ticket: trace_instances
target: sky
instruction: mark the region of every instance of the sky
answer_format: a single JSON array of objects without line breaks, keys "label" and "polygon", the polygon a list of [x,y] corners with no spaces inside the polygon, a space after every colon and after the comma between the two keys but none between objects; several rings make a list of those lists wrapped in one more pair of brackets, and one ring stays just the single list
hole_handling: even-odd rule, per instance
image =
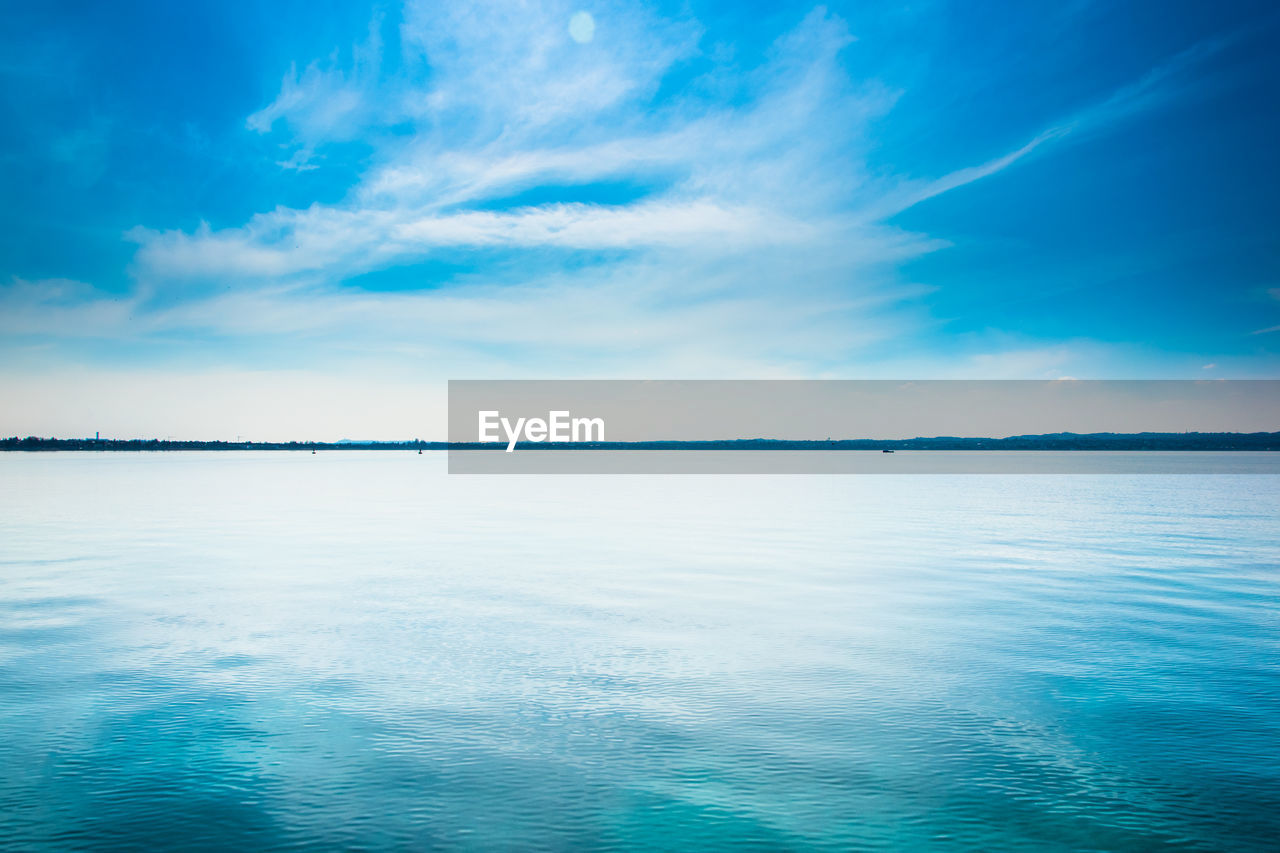
[{"label": "sky", "polygon": [[1280,378],[1280,109],[1280,10],[1271,2],[833,3],[823,6],[731,2],[634,3],[136,2],[5,4],[0,32],[0,435],[331,440],[439,437],[447,379],[694,378]]}]

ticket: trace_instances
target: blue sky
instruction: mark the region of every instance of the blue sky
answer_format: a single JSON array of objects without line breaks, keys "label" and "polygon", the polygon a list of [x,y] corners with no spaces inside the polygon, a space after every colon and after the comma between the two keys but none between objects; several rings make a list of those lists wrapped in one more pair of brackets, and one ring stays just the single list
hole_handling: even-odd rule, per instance
[{"label": "blue sky", "polygon": [[5,171],[0,253],[0,433],[399,438],[435,431],[447,378],[778,378],[1276,377],[1280,372],[1280,247],[1277,243],[1280,133],[1280,15],[1271,3],[852,4],[804,5],[570,3],[45,3],[6,7],[0,37],[0,153]]}]

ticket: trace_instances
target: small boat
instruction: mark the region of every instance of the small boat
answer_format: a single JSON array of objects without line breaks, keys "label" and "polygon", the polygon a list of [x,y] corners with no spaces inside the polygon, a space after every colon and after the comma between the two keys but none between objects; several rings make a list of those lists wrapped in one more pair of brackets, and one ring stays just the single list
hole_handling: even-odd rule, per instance
[{"label": "small boat", "polygon": [[895,452],[894,450],[890,449],[882,449],[882,453],[886,453],[890,454]]}]

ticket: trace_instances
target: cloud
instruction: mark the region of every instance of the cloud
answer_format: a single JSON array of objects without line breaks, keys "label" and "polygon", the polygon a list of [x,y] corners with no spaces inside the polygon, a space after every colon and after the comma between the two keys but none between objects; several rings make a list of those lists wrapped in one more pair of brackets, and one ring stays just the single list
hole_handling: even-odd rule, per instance
[{"label": "cloud", "polygon": [[713,240],[720,251],[782,245],[811,245],[823,237],[818,226],[760,208],[732,207],[704,199],[687,201],[659,200],[629,205],[556,204],[505,211],[467,211],[443,214],[422,210],[339,209],[315,207],[305,211],[282,209],[255,217],[245,228],[211,231],[206,224],[193,234],[135,229],[128,236],[142,245],[135,261],[150,274],[174,280],[186,277],[279,279],[303,273],[327,270],[344,276],[422,257],[438,247],[612,249],[680,247],[695,250]]},{"label": "cloud", "polygon": [[[140,244],[134,267],[148,283],[215,277],[244,285],[322,274],[331,282],[386,266],[417,261],[442,248],[553,248],[591,250],[699,249],[702,256],[785,246],[797,251],[850,246],[851,264],[876,261],[868,237],[888,239],[883,260],[902,259],[902,236],[876,224],[913,205],[998,173],[1053,141],[1150,107],[1166,96],[1160,86],[1219,48],[1205,44],[1184,52],[1136,82],[993,160],[932,179],[870,176],[863,157],[872,123],[889,112],[898,95],[877,83],[851,80],[839,58],[854,40],[843,21],[818,7],[776,41],[763,65],[738,75],[741,87],[734,101],[698,96],[697,80],[658,107],[648,102],[663,79],[698,53],[699,27],[689,19],[663,20],[628,5],[601,7],[595,16],[608,24],[588,45],[574,42],[564,25],[575,11],[570,5],[486,2],[464,5],[408,3],[400,26],[401,72],[394,80],[379,76],[382,49],[377,20],[348,70],[312,63],[303,74],[291,67],[275,100],[247,120],[260,133],[283,121],[294,131],[296,148],[283,166],[314,169],[313,154],[326,143],[352,138],[372,124],[410,123],[418,129],[412,140],[389,146],[342,203],[260,213],[240,228],[188,232],[135,229],[127,236]],[[558,201],[504,208],[501,198],[533,188],[620,181],[648,187],[645,197],[619,204]],[[939,246],[922,236],[912,242],[923,252]]]},{"label": "cloud", "polygon": [[940,178],[926,181],[904,181],[896,188],[868,207],[866,214],[869,218],[880,219],[886,218],[942,194],[998,173],[1008,168],[1033,152],[1045,143],[1060,138],[1070,131],[1064,127],[1053,127],[1043,132],[1019,148],[983,164],[959,169]]},{"label": "cloud", "polygon": [[380,33],[382,18],[376,15],[371,23],[367,40],[353,47],[350,70],[335,67],[336,54],[327,63],[313,62],[299,75],[296,63],[292,64],[282,80],[280,92],[272,103],[253,113],[246,120],[246,127],[260,134],[270,134],[278,125],[285,125],[293,137],[289,147],[293,148],[291,155],[278,163],[284,169],[307,170],[315,167],[310,162],[316,147],[325,143],[355,139],[374,117],[376,103],[371,96],[379,82],[382,52]]},{"label": "cloud", "polygon": [[874,218],[886,218],[927,200],[1003,171],[1032,154],[1047,143],[1084,138],[1090,134],[1114,129],[1115,125],[1172,102],[1194,88],[1205,86],[1201,79],[1188,79],[1191,71],[1241,37],[1241,32],[1224,37],[1198,42],[1150,70],[1138,80],[1120,88],[1106,97],[1045,129],[1018,148],[985,163],[959,169],[934,180],[905,180],[867,210]]},{"label": "cloud", "polygon": [[748,271],[775,280],[788,275],[796,286],[826,279],[827,272],[819,266],[754,269],[750,259],[687,267],[676,274],[663,257],[556,272],[516,287],[482,282],[441,291],[377,293],[333,289],[309,292],[304,300],[284,289],[237,290],[148,312],[150,332],[224,341],[277,337],[291,339],[314,364],[383,355],[445,366],[452,372],[534,375],[547,370],[597,375],[639,375],[655,370],[667,375],[803,375],[807,365],[840,361],[884,343],[905,330],[900,320],[861,325],[857,320],[909,295],[910,288],[885,284],[861,297],[830,295],[823,300],[797,299],[776,288],[744,288],[739,285]]},{"label": "cloud", "polygon": [[[472,248],[655,251],[677,250],[703,259],[743,252],[779,251],[844,253],[854,266],[887,261],[936,248],[939,243],[875,226],[850,215],[848,195],[862,180],[857,156],[868,121],[887,112],[894,97],[877,85],[857,86],[842,70],[838,55],[852,41],[843,22],[819,8],[777,42],[765,63],[747,75],[750,95],[737,104],[689,95],[653,110],[647,101],[674,66],[696,52],[699,30],[691,21],[663,21],[625,5],[596,10],[603,29],[589,45],[574,43],[565,30],[570,7],[485,3],[461,7],[409,4],[400,33],[402,78],[385,84],[381,109],[368,106],[376,62],[368,58],[349,73],[312,64],[302,76],[292,67],[275,101],[249,118],[250,127],[265,133],[282,120],[298,134],[292,167],[313,167],[312,152],[351,133],[350,121],[414,122],[420,131],[411,142],[389,149],[342,203],[262,212],[239,228],[182,231],[135,228],[127,236],[140,245],[133,265],[142,283],[157,289],[194,279],[260,287],[323,277],[328,284],[386,266],[419,260],[442,248]],[[623,182],[647,187],[641,198],[615,204],[563,201],[507,206],[500,198],[535,187],[589,185],[596,182]],[[827,129],[797,136],[796,127]]]},{"label": "cloud", "polygon": [[[891,114],[902,93],[877,80],[852,77],[847,56],[858,44],[844,21],[821,7],[808,12],[755,61],[703,45],[701,25],[686,17],[660,19],[647,9],[618,3],[591,7],[597,26],[589,41],[574,40],[566,25],[577,8],[557,2],[407,3],[392,48],[383,45],[381,18],[349,53],[289,66],[275,99],[245,119],[248,130],[280,140],[288,169],[323,169],[327,147],[358,139],[372,146],[366,169],[338,202],[263,210],[236,227],[133,228],[135,292],[123,301],[85,291],[79,303],[6,295],[28,328],[77,329],[136,342],[188,338],[212,360],[248,359],[254,340],[313,364],[368,358],[396,364],[429,364],[437,373],[714,376],[838,375],[855,365],[896,364],[922,375],[945,368],[999,376],[1092,374],[1099,357],[1081,344],[994,341],[970,345],[963,359],[906,360],[899,350],[931,321],[919,300],[929,289],[899,278],[901,264],[947,244],[886,223],[894,213],[1001,172],[1084,129],[1102,127],[1161,102],[1162,88],[1198,59],[1196,52],[983,162],[936,177],[896,174],[869,167],[878,124]],[[413,265],[443,258],[457,268],[401,292],[371,292],[358,278],[398,267],[411,286]]]},{"label": "cloud", "polygon": [[0,334],[9,339],[30,339],[45,336],[60,338],[108,338],[134,333],[129,321],[138,307],[136,298],[102,293],[86,283],[67,279],[28,280],[15,277],[7,284],[0,285]]}]

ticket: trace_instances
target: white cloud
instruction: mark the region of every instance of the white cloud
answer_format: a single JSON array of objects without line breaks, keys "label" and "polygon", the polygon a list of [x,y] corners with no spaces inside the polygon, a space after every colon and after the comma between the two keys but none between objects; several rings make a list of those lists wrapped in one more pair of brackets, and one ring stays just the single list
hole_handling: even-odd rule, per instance
[{"label": "white cloud", "polygon": [[282,123],[292,135],[292,155],[278,163],[284,168],[299,170],[312,168],[310,161],[316,147],[325,143],[356,138],[380,110],[372,96],[380,78],[382,45],[379,32],[383,20],[378,15],[371,24],[367,40],[353,47],[350,70],[335,67],[336,55],[324,65],[312,61],[300,75],[295,62],[284,76],[279,94],[273,102],[246,118],[246,127],[261,134],[269,134]]},{"label": "white cloud", "polygon": [[60,338],[109,338],[131,333],[130,320],[138,309],[136,297],[105,294],[82,282],[65,279],[28,280],[15,277],[6,285],[0,285],[0,335],[15,339],[49,336]]},{"label": "white cloud", "polygon": [[[851,264],[872,264],[935,248],[937,243],[874,227],[848,214],[848,190],[862,181],[856,156],[866,121],[885,112],[893,97],[876,86],[856,87],[839,67],[838,54],[851,40],[843,23],[818,9],[776,45],[767,64],[750,75],[754,94],[743,104],[677,100],[661,110],[638,109],[619,116],[617,107],[650,96],[670,66],[696,50],[697,28],[691,22],[665,22],[624,6],[607,10],[608,32],[588,46],[571,44],[564,27],[568,6],[486,3],[461,7],[409,4],[400,33],[407,67],[429,62],[421,82],[397,81],[396,122],[410,115],[423,129],[414,143],[391,151],[340,204],[261,212],[240,228],[188,232],[135,229],[128,236],[139,244],[134,267],[143,283],[156,288],[191,279],[229,281],[238,286],[276,285],[291,277],[329,282],[452,247],[553,248],[646,251],[678,248],[704,259],[767,249],[846,254]],[[352,132],[337,116],[374,117],[376,110],[359,106],[373,76],[371,59],[349,73],[313,65],[301,76],[292,68],[275,102],[249,118],[250,126],[265,132],[282,119],[296,129],[300,147],[288,165],[312,167],[311,154],[332,128],[338,140]],[[543,184],[636,180],[655,187],[644,199],[618,205],[563,202],[504,209],[483,207],[488,200]]]},{"label": "white cloud", "polygon": [[[778,40],[758,67],[742,70],[722,51],[701,55],[696,21],[665,21],[626,5],[591,7],[600,23],[590,43],[575,43],[565,25],[576,8],[562,3],[414,4],[407,5],[400,26],[400,62],[383,63],[379,20],[345,65],[336,57],[289,70],[274,101],[248,118],[249,129],[286,137],[289,168],[315,168],[329,143],[377,136],[376,128],[409,123],[413,138],[379,142],[370,167],[342,202],[262,211],[238,227],[187,231],[135,228],[137,293],[124,300],[88,293],[64,304],[13,287],[1,298],[13,327],[141,340],[193,336],[218,357],[242,351],[239,342],[263,341],[315,364],[370,358],[389,364],[430,364],[435,374],[742,376],[847,374],[852,365],[892,365],[920,376],[947,370],[994,376],[1097,375],[1098,356],[1079,341],[1061,345],[993,338],[970,343],[961,358],[931,352],[916,362],[892,353],[930,321],[917,301],[927,289],[899,281],[895,268],[945,243],[883,224],[892,213],[1007,169],[1076,128],[1149,105],[1159,75],[987,162],[928,180],[873,172],[868,166],[875,124],[892,109],[900,93],[849,76],[842,56],[855,42],[845,23],[820,8]],[[436,289],[373,293],[344,283],[356,275],[438,257],[444,251],[483,259]],[[633,196],[610,203],[575,200],[518,201],[522,192],[597,182],[639,187]],[[570,253],[571,264],[483,262],[495,248],[535,259],[547,251]],[[656,105],[651,100],[669,74],[686,74],[694,58],[704,68]]]},{"label": "white cloud", "polygon": [[[296,277],[333,281],[385,266],[417,260],[440,248],[696,249],[703,258],[769,247],[808,251],[821,240],[829,253],[847,246],[852,266],[903,258],[901,236],[874,223],[917,203],[1000,172],[1056,138],[1150,104],[1161,83],[1199,55],[1192,50],[1108,99],[992,161],[929,180],[869,176],[863,156],[871,123],[892,108],[896,93],[849,79],[838,58],[853,40],[844,23],[819,7],[778,40],[764,65],[742,76],[750,96],[732,104],[685,95],[653,110],[644,103],[674,64],[697,53],[698,27],[688,20],[663,21],[624,5],[603,10],[610,37],[574,45],[563,24],[575,10],[570,5],[490,2],[459,6],[410,2],[405,8],[400,35],[405,71],[395,80],[380,80],[379,21],[347,71],[313,64],[302,74],[291,68],[275,101],[249,118],[250,127],[266,132],[283,120],[295,131],[298,146],[284,166],[313,169],[313,152],[327,141],[348,139],[371,122],[414,122],[421,129],[413,142],[388,149],[343,203],[261,213],[239,228],[185,232],[136,229],[128,235],[140,245],[134,266],[145,283],[217,278],[252,287]],[[537,186],[595,181],[637,182],[653,189],[639,201],[609,205],[553,201],[523,208],[491,209],[487,202]],[[924,252],[938,244],[922,238],[906,241]],[[883,256],[877,259],[873,240],[888,238]]]}]

